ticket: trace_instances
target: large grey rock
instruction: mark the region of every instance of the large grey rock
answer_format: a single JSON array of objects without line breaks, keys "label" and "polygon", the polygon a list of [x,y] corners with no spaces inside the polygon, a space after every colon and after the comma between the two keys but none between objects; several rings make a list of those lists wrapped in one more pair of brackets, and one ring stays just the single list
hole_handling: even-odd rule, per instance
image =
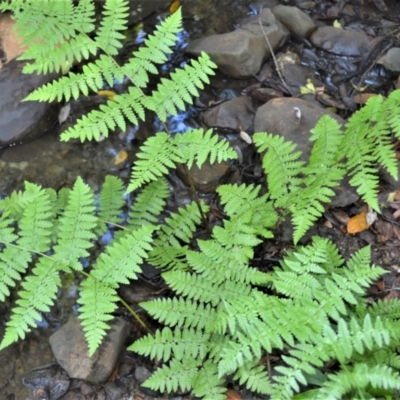
[{"label": "large grey rock", "polygon": [[326,26],[317,29],[310,37],[311,42],[317,47],[321,49],[338,55],[351,56],[365,56],[369,49],[370,45],[370,40],[364,32],[359,32],[347,30],[330,26]]},{"label": "large grey rock", "polygon": [[212,60],[217,64],[221,71],[227,75],[237,78],[249,77],[257,73],[260,69],[263,62],[271,56],[269,48],[264,35],[259,24],[259,18],[261,18],[263,29],[274,51],[284,45],[289,38],[290,34],[288,30],[276,19],[269,9],[264,9],[261,15],[255,17],[233,32],[206,37],[195,40],[189,44],[186,50],[189,54],[198,56],[203,52],[208,53]]},{"label": "large grey rock", "polygon": [[296,7],[287,6],[279,5],[271,9],[276,18],[285,25],[288,30],[299,36],[304,38],[308,38],[315,29],[315,25],[313,20],[305,13]]},{"label": "large grey rock", "polygon": [[22,102],[23,99],[31,92],[42,85],[47,83],[58,75],[52,74],[45,75],[29,74],[22,74],[23,63],[14,59],[3,66],[0,72],[0,148],[12,144],[17,144],[34,139],[44,134],[52,127],[57,120],[58,115],[59,105],[45,102],[30,101]]},{"label": "large grey rock", "polygon": [[101,345],[92,356],[89,356],[86,340],[78,318],[71,319],[50,337],[49,340],[53,353],[61,367],[66,371],[71,378],[86,380],[95,384],[103,382],[107,380],[114,368],[121,352],[126,338],[129,332],[129,324],[121,318],[116,318],[111,324],[111,328],[107,333]]}]

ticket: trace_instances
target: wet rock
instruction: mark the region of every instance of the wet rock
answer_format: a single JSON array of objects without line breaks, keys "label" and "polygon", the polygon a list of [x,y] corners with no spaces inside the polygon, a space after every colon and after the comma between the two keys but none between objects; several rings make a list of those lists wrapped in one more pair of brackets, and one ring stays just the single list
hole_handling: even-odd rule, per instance
[{"label": "wet rock", "polygon": [[104,392],[105,390],[107,400],[118,400],[123,399],[126,394],[126,390],[118,386],[113,382],[107,382],[104,386]]},{"label": "wet rock", "polygon": [[390,72],[399,74],[400,72],[400,48],[391,48],[387,53],[384,58],[383,64],[387,71]]},{"label": "wet rock", "polygon": [[261,88],[256,88],[250,91],[249,94],[254,100],[260,103],[265,103],[272,99],[277,98],[285,96],[284,95],[282,91],[270,88],[265,88],[259,87]]},{"label": "wet rock", "polygon": [[134,375],[136,380],[140,383],[142,383],[146,381],[152,374],[148,369],[142,366],[136,367]]},{"label": "wet rock", "polygon": [[251,76],[259,71],[263,63],[271,54],[263,33],[259,25],[259,18],[261,18],[263,29],[274,51],[286,43],[290,36],[289,32],[274,16],[269,9],[263,9],[262,14],[253,18],[248,22],[233,32],[205,37],[195,40],[189,44],[186,50],[189,54],[199,56],[203,51],[209,54],[212,60],[217,64],[221,71],[227,75],[237,78],[247,77]]},{"label": "wet rock", "polygon": [[202,113],[202,117],[205,124],[210,127],[215,127],[231,129],[236,131],[245,130],[245,131],[249,130],[253,122],[255,112],[255,108],[251,98],[246,96],[242,96],[235,99],[224,102]]},{"label": "wet rock", "polygon": [[305,13],[298,8],[290,6],[279,5],[271,9],[276,18],[285,25],[288,30],[299,36],[303,38],[308,38],[315,29],[315,25],[313,20]]},{"label": "wet rock", "polygon": [[12,60],[5,65],[0,71],[0,148],[11,144],[25,142],[41,136],[51,128],[57,120],[58,116],[59,105],[50,104],[46,102],[21,102],[32,91],[42,85],[47,83],[57,75],[53,74],[43,75],[31,74],[27,75],[22,73],[23,63],[16,60]]},{"label": "wet rock", "polygon": [[57,364],[48,364],[48,365],[36,368],[23,377],[22,382],[33,394],[35,400],[45,399],[48,400],[56,400],[63,396],[67,391],[70,385],[70,380],[66,372]]},{"label": "wet rock", "polygon": [[350,56],[364,56],[369,51],[370,40],[364,32],[361,32],[346,30],[329,26],[325,26],[317,29],[311,36],[310,40],[316,47],[337,55]]},{"label": "wet rock", "polygon": [[111,324],[111,328],[107,333],[100,348],[90,357],[88,354],[88,347],[78,318],[75,317],[70,320],[51,336],[49,340],[54,354],[58,362],[68,373],[71,378],[86,380],[92,383],[100,383],[106,381],[113,370],[120,354],[129,331],[129,324],[120,318],[116,318]]},{"label": "wet rock", "polygon": [[[190,176],[196,189],[197,190],[203,193],[212,193],[217,188],[219,184],[226,183],[229,177],[230,171],[230,165],[226,162],[216,163],[212,164],[207,161],[200,168],[195,165],[192,166],[189,171]],[[189,179],[185,173],[185,171],[182,167],[178,167],[177,174],[187,186],[191,186],[190,185]]]}]

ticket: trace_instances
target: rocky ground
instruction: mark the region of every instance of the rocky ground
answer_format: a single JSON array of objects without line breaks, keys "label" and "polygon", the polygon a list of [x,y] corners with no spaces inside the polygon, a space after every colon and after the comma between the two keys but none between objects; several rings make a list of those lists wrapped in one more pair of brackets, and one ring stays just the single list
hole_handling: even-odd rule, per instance
[{"label": "rocky ground", "polygon": [[[182,0],[185,34],[169,64],[170,69],[202,51],[210,52],[220,69],[210,84],[187,112],[167,122],[172,134],[190,127],[214,128],[215,133],[228,139],[239,155],[236,163],[207,164],[200,169],[193,167],[190,173],[201,198],[215,203],[215,187],[224,182],[262,182],[264,178],[251,142],[252,133],[262,131],[282,135],[296,143],[306,159],[310,150],[310,131],[322,115],[329,114],[342,124],[374,94],[388,95],[394,88],[400,88],[400,8],[395,0],[314,1],[244,0]],[[0,198],[21,187],[25,179],[56,189],[71,185],[79,174],[94,188],[98,188],[106,174],[115,174],[128,180],[131,164],[142,141],[158,130],[157,122],[150,120],[138,127],[130,126],[126,132],[117,132],[108,139],[99,143],[60,143],[58,135],[89,110],[106,100],[96,93],[65,105],[49,105],[42,103],[21,103],[22,98],[34,88],[50,80],[53,76],[27,76],[20,73],[21,63],[13,58],[23,51],[10,33],[12,21],[5,15],[0,17],[1,57],[0,83]],[[108,339],[109,347],[96,359],[85,357],[83,336],[74,318],[67,318],[75,312],[76,283],[65,282],[58,303],[26,340],[0,352],[0,392],[0,398],[8,400],[39,399],[134,399],[167,398],[139,387],[155,367],[150,362],[126,351],[124,346],[140,336],[140,328],[130,320],[122,307]],[[347,234],[346,225],[349,218],[359,212],[364,206],[353,189],[343,180],[325,214],[304,239],[316,234],[333,239],[345,257],[367,244],[372,244],[373,261],[392,272],[370,289],[369,297],[396,298],[399,292],[398,276],[400,253],[400,224],[393,215],[394,209],[388,208],[369,229],[354,235]],[[142,279],[122,288],[120,293],[132,307],[140,311],[138,303],[161,295],[164,288],[158,273],[150,266],[145,266]],[[264,244],[264,254],[276,262],[291,245],[291,226],[284,223],[278,228],[274,240]],[[191,200],[193,196],[180,170],[169,177],[173,191],[169,204],[172,209]],[[168,1],[160,1],[155,12],[144,21],[143,32],[150,32],[160,15],[167,15]],[[381,175],[381,196],[400,188],[399,183],[385,175]],[[139,43],[134,37],[119,56],[123,59]],[[1,304],[1,316],[7,316],[9,304]],[[257,399],[252,394],[239,391],[244,399]],[[175,399],[182,399],[185,394],[176,394]],[[116,91],[125,90],[122,84]]]}]

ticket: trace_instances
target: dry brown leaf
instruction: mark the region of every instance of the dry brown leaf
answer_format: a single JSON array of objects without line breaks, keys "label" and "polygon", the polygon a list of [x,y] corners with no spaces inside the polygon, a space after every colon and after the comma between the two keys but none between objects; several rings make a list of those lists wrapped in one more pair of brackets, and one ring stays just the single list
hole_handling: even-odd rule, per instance
[{"label": "dry brown leaf", "polygon": [[232,389],[228,389],[226,393],[226,400],[242,400],[242,398],[239,393]]}]

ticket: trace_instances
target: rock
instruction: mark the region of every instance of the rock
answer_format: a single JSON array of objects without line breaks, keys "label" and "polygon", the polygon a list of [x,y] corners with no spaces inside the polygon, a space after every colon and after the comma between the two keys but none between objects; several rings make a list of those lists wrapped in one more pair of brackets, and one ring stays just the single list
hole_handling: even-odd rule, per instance
[{"label": "rock", "polygon": [[29,389],[33,394],[35,399],[43,399],[56,400],[63,396],[67,391],[70,385],[70,380],[67,374],[58,364],[53,363],[36,368],[25,375],[22,380],[23,385]]},{"label": "rock", "polygon": [[[207,161],[199,169],[196,164],[191,167],[189,171],[190,176],[196,189],[197,190],[203,193],[211,193],[215,191],[219,184],[226,183],[229,176],[230,170],[230,166],[227,162],[215,163],[212,164]],[[189,180],[183,168],[180,165],[177,170],[177,174],[187,186],[191,186]]]},{"label": "rock", "polygon": [[251,98],[246,96],[240,96],[240,97],[230,100],[224,102],[202,113],[202,118],[205,124],[210,127],[214,127],[230,129],[237,131],[243,130],[246,131],[252,126],[255,112],[255,108]]},{"label": "rock", "polygon": [[138,366],[135,370],[134,375],[136,380],[141,384],[145,382],[152,374],[148,369],[142,366]]},{"label": "rock", "polygon": [[0,70],[4,64],[17,57],[21,55],[27,48],[27,46],[22,46],[22,39],[18,37],[16,33],[13,29],[16,21],[12,19],[10,14],[4,14],[0,16]]},{"label": "rock", "polygon": [[22,74],[22,68],[24,63],[16,60],[12,60],[5,65],[0,71],[0,148],[11,144],[25,142],[36,138],[44,134],[52,127],[57,120],[58,116],[59,105],[36,101],[22,102],[25,97],[35,89],[48,82],[57,76],[56,74],[41,75],[33,74]]},{"label": "rock", "polygon": [[400,74],[400,48],[391,48],[387,53],[384,58],[383,64],[386,70],[393,73]]},{"label": "rock", "polygon": [[259,25],[259,18],[261,18],[264,30],[274,51],[286,43],[290,36],[289,32],[274,16],[269,9],[263,9],[262,14],[253,18],[248,22],[233,32],[205,37],[195,40],[189,44],[186,51],[194,56],[198,56],[203,52],[208,53],[211,58],[218,66],[222,72],[235,78],[242,78],[251,76],[257,73],[260,69],[263,63],[271,54],[267,43],[263,33]]},{"label": "rock", "polygon": [[266,88],[260,87],[261,88],[256,88],[250,91],[249,94],[254,100],[260,103],[265,103],[272,99],[277,98],[285,96],[284,95],[282,91],[270,88]]},{"label": "rock", "polygon": [[289,6],[279,5],[272,9],[272,12],[278,20],[284,24],[288,30],[299,36],[303,38],[308,38],[315,29],[315,25],[313,20],[306,14],[298,8],[293,6],[294,7]]},{"label": "rock", "polygon": [[88,354],[88,349],[85,337],[78,318],[71,319],[50,337],[49,341],[55,356],[58,362],[71,378],[85,380],[95,384],[106,381],[112,372],[115,366],[124,344],[126,338],[129,332],[129,324],[120,318],[116,318],[111,324],[111,328],[107,333],[100,348],[90,357]]},{"label": "rock", "polygon": [[365,56],[369,50],[370,40],[364,32],[359,32],[346,30],[329,26],[325,26],[317,29],[311,36],[310,40],[316,47],[334,54],[346,56]]}]

